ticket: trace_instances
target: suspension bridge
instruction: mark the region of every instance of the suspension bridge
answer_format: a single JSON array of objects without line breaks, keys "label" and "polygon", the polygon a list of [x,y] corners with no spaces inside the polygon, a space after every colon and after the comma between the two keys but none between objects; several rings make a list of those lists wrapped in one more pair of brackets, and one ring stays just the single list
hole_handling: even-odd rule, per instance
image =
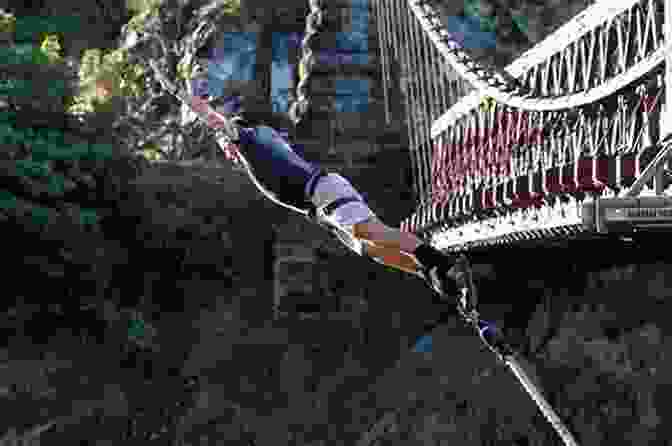
[{"label": "suspension bridge", "polygon": [[[400,224],[403,230],[421,234],[442,250],[457,251],[511,244],[666,229],[672,227],[672,207],[668,161],[670,155],[668,97],[664,87],[670,71],[665,62],[669,58],[670,8],[663,0],[641,0],[597,1],[502,69],[480,62],[448,29],[436,0],[376,0],[372,4],[377,27],[384,92],[397,81],[403,94],[418,205],[416,211]],[[386,120],[390,120],[390,97],[385,97]],[[393,66],[399,67],[399,78],[394,80]]]},{"label": "suspension bridge", "polygon": [[[598,0],[502,69],[484,62],[463,46],[463,36],[449,28],[439,0],[373,0],[372,7],[376,25],[383,84],[385,121],[392,123],[392,99],[388,93],[397,86],[402,93],[417,200],[417,211],[401,222],[401,230],[417,233],[443,251],[469,251],[503,245],[631,234],[672,228],[672,201],[668,163],[672,152],[670,95],[664,86],[671,76],[672,0]],[[482,338],[515,375],[566,446],[579,444],[516,359],[515,352]],[[391,423],[383,417],[357,443],[371,445]],[[311,2],[306,46],[310,46],[311,26],[323,19],[320,0]],[[305,72],[310,74],[311,51],[304,51]],[[306,92],[299,88],[299,103],[309,103]],[[481,326],[477,315],[470,319],[474,326]]]}]

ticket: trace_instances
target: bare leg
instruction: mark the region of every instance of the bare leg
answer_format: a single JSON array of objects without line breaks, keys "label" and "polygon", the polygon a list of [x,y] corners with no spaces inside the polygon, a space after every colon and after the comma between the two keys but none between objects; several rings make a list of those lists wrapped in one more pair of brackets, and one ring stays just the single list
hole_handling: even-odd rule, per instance
[{"label": "bare leg", "polygon": [[[477,299],[476,290],[471,279],[471,273],[468,264],[460,260],[462,266],[457,267],[458,258],[444,254],[425,243],[413,235],[385,225],[375,218],[374,218],[354,226],[354,235],[365,242],[366,254],[375,260],[386,265],[403,271],[412,273],[426,280],[430,280],[432,288],[440,294],[444,295],[456,293],[453,286],[457,285],[459,289],[467,289],[468,295],[462,305],[471,307],[475,306]],[[434,273],[426,274],[433,269]],[[444,279],[449,279],[447,283]]]},{"label": "bare leg", "polygon": [[355,225],[354,230],[355,237],[366,241],[366,254],[375,260],[388,266],[423,277],[421,264],[412,254],[423,242],[413,234],[405,233],[399,230],[385,225],[376,218],[374,218],[362,223]]},{"label": "bare leg", "polygon": [[422,278],[424,277],[420,271],[421,267],[414,256],[405,253],[397,249],[389,248],[374,244],[368,243],[365,245],[366,255],[378,262],[405,272],[417,275]]},{"label": "bare leg", "polygon": [[402,251],[408,254],[412,254],[418,246],[424,243],[417,237],[410,233],[403,232],[398,229],[390,227],[386,225],[376,218],[373,218],[362,223],[355,225],[355,237],[369,241],[377,245],[388,248],[395,249]]}]

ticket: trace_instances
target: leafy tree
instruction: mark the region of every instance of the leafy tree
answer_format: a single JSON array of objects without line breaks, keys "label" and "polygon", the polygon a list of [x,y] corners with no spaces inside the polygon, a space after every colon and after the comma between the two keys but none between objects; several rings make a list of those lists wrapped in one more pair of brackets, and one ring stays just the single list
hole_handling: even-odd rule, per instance
[{"label": "leafy tree", "polygon": [[15,32],[16,26],[16,19],[13,14],[11,14],[1,9],[0,10],[0,34],[3,40],[8,40],[12,38]]},{"label": "leafy tree", "polygon": [[109,51],[104,51],[100,49],[89,49],[83,52],[79,73],[79,78],[81,93],[69,111],[83,113],[92,113],[96,111],[109,109],[111,102],[114,98],[120,98],[139,97],[143,95],[144,77],[147,71],[144,67],[138,64],[131,63],[128,58],[128,52],[122,48]]},{"label": "leafy tree", "polygon": [[129,0],[127,3],[129,11],[135,13],[128,23],[128,28],[138,32],[142,32],[150,19],[157,17],[159,12],[159,8],[161,4],[161,0]]},{"label": "leafy tree", "polygon": [[[179,87],[190,91],[195,78],[204,77],[196,53],[219,35],[221,24],[237,20],[240,12],[240,0],[227,0],[215,3],[201,3],[192,1],[179,5],[171,0],[159,2],[150,1],[132,6],[139,11],[125,28],[124,35],[131,44],[126,47],[129,62],[140,64],[147,67],[147,62],[152,59],[156,60],[165,72],[176,79]],[[126,134],[133,135],[134,140],[130,145],[132,150],[138,150],[150,158],[162,155],[170,159],[200,156],[205,149],[204,142],[209,144],[210,156],[214,156],[214,143],[208,130],[198,121],[185,115],[180,107],[167,93],[157,89],[142,100],[137,102],[133,110],[134,118],[124,123]],[[156,87],[157,83],[153,86],[145,85],[145,92]],[[154,150],[157,144],[163,147],[161,151]],[[144,79],[152,78],[143,75]],[[173,135],[166,140],[167,135]]]},{"label": "leafy tree", "polygon": [[61,55],[62,47],[59,41],[59,36],[54,34],[47,34],[44,38],[40,47],[41,52],[45,55],[49,63],[57,63],[62,61],[62,53]]}]

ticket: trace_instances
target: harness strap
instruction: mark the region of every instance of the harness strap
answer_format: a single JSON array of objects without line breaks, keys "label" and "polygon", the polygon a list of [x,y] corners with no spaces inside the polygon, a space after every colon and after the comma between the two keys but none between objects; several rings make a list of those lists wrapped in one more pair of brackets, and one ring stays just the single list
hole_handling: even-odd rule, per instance
[{"label": "harness strap", "polygon": [[327,216],[331,215],[336,209],[345,204],[352,202],[358,202],[362,200],[359,197],[351,196],[349,197],[344,197],[337,199],[325,206],[324,211]]},{"label": "harness strap", "polygon": [[[324,207],[323,211],[326,216],[330,216],[336,209],[345,204],[352,202],[358,202],[362,200],[359,197],[351,196],[349,197],[343,197],[336,200]],[[308,215],[311,220],[317,220],[317,207],[311,204],[308,211]]]},{"label": "harness strap", "polygon": [[[363,250],[362,243],[351,232],[346,230],[338,225],[327,221],[320,221],[316,218],[317,223],[328,230],[333,237],[338,239],[347,247],[359,255],[363,255]],[[341,206],[353,202],[362,202],[361,198],[354,196],[350,196],[337,199],[325,206],[322,210],[324,215],[328,217]]]},{"label": "harness strap", "polygon": [[[361,199],[357,197],[352,196],[350,197],[342,197],[330,203],[324,207],[324,211],[325,215],[329,216],[339,207],[350,202],[361,201]],[[317,174],[312,177],[308,186],[308,196],[312,197],[321,178],[325,177],[329,174],[326,171],[321,169]],[[314,220],[317,215],[317,208],[310,202],[308,214]]]},{"label": "harness strap", "polygon": [[308,190],[308,197],[312,197],[316,188],[317,185],[320,179],[327,176],[327,172],[321,169],[320,169],[318,173],[311,178]]}]

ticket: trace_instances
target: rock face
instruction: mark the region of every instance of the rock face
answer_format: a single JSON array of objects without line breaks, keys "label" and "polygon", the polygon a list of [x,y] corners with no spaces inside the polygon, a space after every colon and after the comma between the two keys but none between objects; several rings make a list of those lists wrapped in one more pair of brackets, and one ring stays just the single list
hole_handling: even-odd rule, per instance
[{"label": "rock face", "polygon": [[[499,322],[523,356],[523,364],[577,437],[578,443],[607,442],[627,444],[641,437],[653,442],[662,432],[666,409],[663,395],[666,381],[661,373],[667,366],[667,330],[662,319],[667,312],[665,300],[669,287],[663,279],[669,263],[649,244],[626,249],[613,241],[599,246],[576,246],[563,252],[543,251],[492,253],[480,260],[493,262],[489,274],[480,277],[481,310],[485,317]],[[496,364],[491,352],[479,352],[479,342],[456,323],[435,329],[432,354],[409,354],[386,373],[388,379],[381,379],[377,397],[386,407],[402,409],[403,419],[396,425],[404,432],[433,433],[433,440],[477,445],[497,440],[530,444],[558,442],[554,433],[510,372]],[[640,254],[645,248],[649,257]]]}]

